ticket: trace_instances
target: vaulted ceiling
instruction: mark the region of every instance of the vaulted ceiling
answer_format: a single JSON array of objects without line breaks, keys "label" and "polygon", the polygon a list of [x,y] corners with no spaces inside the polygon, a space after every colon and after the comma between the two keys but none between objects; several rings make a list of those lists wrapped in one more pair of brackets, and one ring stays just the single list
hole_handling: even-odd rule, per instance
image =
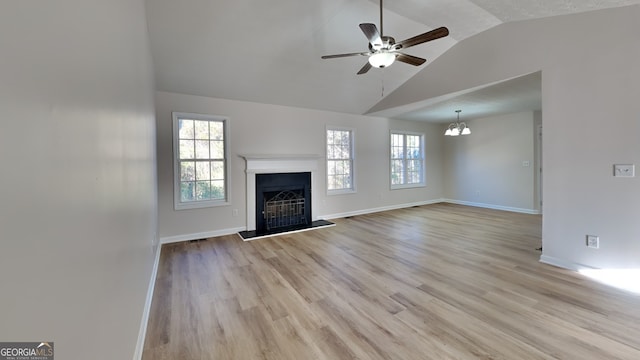
[{"label": "vaulted ceiling", "polygon": [[[391,35],[398,41],[445,25],[450,31],[450,36],[406,49],[406,53],[426,58],[428,62],[419,68],[399,62],[385,69],[373,69],[364,75],[355,75],[368,59],[362,56],[327,60],[320,59],[321,55],[366,51],[369,43],[357,25],[366,22],[379,23],[379,0],[272,0],[268,1],[246,0],[147,0],[148,22],[158,90],[203,96],[358,114],[364,114],[382,99],[420,71],[429,71],[429,62],[466,38],[505,22],[590,11],[640,3],[640,0],[387,0],[384,4],[384,35]],[[539,85],[539,74],[533,74],[520,80],[514,79],[449,96],[445,101],[483,102],[492,104],[495,110],[514,102],[505,100],[504,96],[520,91],[516,100],[531,106],[536,100],[535,88]],[[412,120],[446,121],[446,116],[437,107],[440,101],[425,99],[425,106],[402,117]]]}]

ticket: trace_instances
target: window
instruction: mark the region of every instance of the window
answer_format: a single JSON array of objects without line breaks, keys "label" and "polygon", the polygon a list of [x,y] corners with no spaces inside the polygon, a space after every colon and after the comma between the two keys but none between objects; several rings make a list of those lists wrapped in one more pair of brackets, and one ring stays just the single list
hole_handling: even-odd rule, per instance
[{"label": "window", "polygon": [[355,191],[353,171],[353,130],[340,128],[327,128],[327,188],[329,193],[342,193]]},{"label": "window", "polygon": [[176,210],[185,209],[207,207],[227,204],[228,198],[227,153],[227,137],[228,119],[221,117],[183,113],[173,113],[174,137],[174,204]]},{"label": "window", "polygon": [[391,188],[395,189],[399,188],[424,186],[424,155],[423,134],[396,132],[391,132],[391,153],[390,157],[391,161]]}]

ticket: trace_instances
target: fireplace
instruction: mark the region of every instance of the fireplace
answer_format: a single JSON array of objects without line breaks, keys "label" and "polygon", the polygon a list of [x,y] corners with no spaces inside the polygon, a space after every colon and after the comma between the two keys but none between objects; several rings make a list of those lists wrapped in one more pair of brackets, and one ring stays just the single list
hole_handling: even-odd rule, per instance
[{"label": "fireplace", "polygon": [[318,182],[317,175],[318,160],[322,157],[318,155],[268,155],[239,155],[246,160],[246,230],[238,232],[243,240],[252,240],[276,234],[334,225],[333,223],[323,220],[314,219],[313,215],[316,205],[312,200],[317,189],[314,185]]},{"label": "fireplace", "polygon": [[299,173],[278,173],[256,174],[256,233],[266,233],[279,229],[283,230],[304,227],[311,225],[311,172],[301,172]]}]

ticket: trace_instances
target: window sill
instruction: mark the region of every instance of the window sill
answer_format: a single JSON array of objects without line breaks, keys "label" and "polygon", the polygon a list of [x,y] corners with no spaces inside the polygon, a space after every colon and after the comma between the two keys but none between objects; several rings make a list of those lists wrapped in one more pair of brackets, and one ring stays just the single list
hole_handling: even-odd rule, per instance
[{"label": "window sill", "polygon": [[178,211],[183,210],[195,209],[210,208],[230,205],[230,202],[225,200],[220,200],[218,201],[196,201],[188,203],[178,203],[174,204],[174,210]]},{"label": "window sill", "polygon": [[423,183],[419,183],[421,184],[416,184],[398,185],[392,185],[390,189],[393,190],[411,189],[414,188],[425,188],[427,184]]},{"label": "window sill", "polygon": [[341,189],[339,190],[327,190],[327,196],[345,195],[350,194],[355,194],[357,190],[353,189]]}]

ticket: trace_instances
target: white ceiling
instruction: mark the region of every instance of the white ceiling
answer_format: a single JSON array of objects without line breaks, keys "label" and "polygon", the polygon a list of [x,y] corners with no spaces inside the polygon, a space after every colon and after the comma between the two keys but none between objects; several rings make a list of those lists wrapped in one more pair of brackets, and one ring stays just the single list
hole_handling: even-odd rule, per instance
[{"label": "white ceiling", "polygon": [[[429,71],[429,62],[419,67],[398,63],[386,69],[373,69],[363,76],[355,74],[366,63],[366,56],[324,60],[320,59],[321,55],[366,51],[368,42],[357,25],[364,22],[379,23],[379,0],[180,0],[146,0],[157,90],[212,97],[358,114],[363,114],[419,71]],[[384,33],[399,41],[444,25],[449,28],[451,36],[406,49],[406,53],[433,60],[461,40],[504,22],[581,12],[640,3],[639,0],[388,0],[384,4]],[[426,99],[409,112],[395,116],[412,120],[450,121],[456,114],[448,114],[454,101],[464,105],[465,115],[520,111],[539,101],[540,73],[450,95],[440,99]]]}]

